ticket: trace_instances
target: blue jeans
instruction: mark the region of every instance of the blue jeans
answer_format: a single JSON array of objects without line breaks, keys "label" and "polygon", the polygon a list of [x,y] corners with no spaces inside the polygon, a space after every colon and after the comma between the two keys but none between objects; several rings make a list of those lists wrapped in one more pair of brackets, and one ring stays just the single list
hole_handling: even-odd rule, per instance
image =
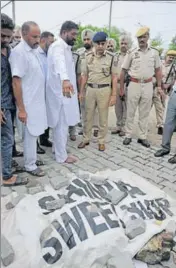
[{"label": "blue jeans", "polygon": [[4,110],[4,114],[6,121],[6,123],[1,125],[1,148],[2,166],[2,172],[3,180],[7,180],[11,178],[12,176],[12,150],[14,142],[13,130],[12,119],[11,111],[9,110]]},{"label": "blue jeans", "polygon": [[163,131],[162,146],[164,150],[170,151],[170,148],[171,140],[174,130],[176,127],[176,92],[173,91],[170,97],[168,104],[167,112],[165,122]]}]

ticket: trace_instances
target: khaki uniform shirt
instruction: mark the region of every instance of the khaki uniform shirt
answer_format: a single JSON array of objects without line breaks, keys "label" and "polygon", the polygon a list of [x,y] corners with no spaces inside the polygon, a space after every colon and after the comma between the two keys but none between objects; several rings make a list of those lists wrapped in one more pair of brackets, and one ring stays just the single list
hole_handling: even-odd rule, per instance
[{"label": "khaki uniform shirt", "polygon": [[93,50],[91,49],[92,50],[87,50],[84,48],[83,48],[80,50],[76,52],[79,54],[79,58],[77,66],[77,70],[76,71],[77,75],[81,75],[81,64],[82,60],[84,60],[86,55]]},{"label": "khaki uniform shirt", "polygon": [[111,84],[112,78],[111,79],[111,74],[113,74],[117,75],[117,65],[118,61],[117,60],[117,56],[113,56],[113,54],[107,51],[105,51],[103,55],[99,56],[98,54],[97,56],[93,50],[92,52],[88,53],[85,58],[82,62],[81,67],[81,72],[83,75],[87,75],[88,77],[87,83],[106,84]]},{"label": "khaki uniform shirt", "polygon": [[[165,83],[168,75],[170,71],[170,69],[172,65],[173,64],[168,64],[164,63],[163,65],[162,63],[162,82]],[[171,68],[173,69],[172,70],[170,75],[167,81],[167,84],[172,84],[176,78],[176,66],[175,66]]]},{"label": "khaki uniform shirt", "polygon": [[78,66],[79,60],[79,54],[77,52],[73,52],[73,60],[74,60],[76,75],[77,73]]},{"label": "khaki uniform shirt", "polygon": [[160,67],[161,63],[160,61],[159,52],[155,49],[151,47],[149,47],[145,50],[147,51],[141,51],[140,48],[135,48],[131,50],[128,51],[125,57],[124,61],[122,65],[122,68],[128,70],[129,75],[134,78],[139,79],[148,79],[154,76],[155,72],[155,69]]},{"label": "khaki uniform shirt", "polygon": [[125,54],[123,54],[120,52],[116,54],[118,60],[117,69],[118,81],[120,81],[120,74],[122,69],[122,65],[124,61],[125,57]]}]

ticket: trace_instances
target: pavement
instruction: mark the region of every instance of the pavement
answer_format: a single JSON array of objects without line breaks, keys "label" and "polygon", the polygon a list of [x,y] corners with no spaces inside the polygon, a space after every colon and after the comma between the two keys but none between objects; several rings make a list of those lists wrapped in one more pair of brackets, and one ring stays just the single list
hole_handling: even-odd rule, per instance
[{"label": "pavement", "polygon": [[[29,174],[23,173],[22,176],[26,176],[30,178],[30,182],[27,188],[33,187],[39,184],[46,184],[50,182],[50,178],[56,177],[60,174],[66,174],[71,172],[76,173],[80,170],[88,171],[94,173],[98,171],[109,169],[116,170],[122,168],[126,168],[141,176],[175,198],[176,198],[176,165],[168,164],[168,159],[173,155],[174,151],[169,155],[159,158],[154,157],[154,153],[158,150],[161,143],[161,136],[157,135],[155,112],[153,108],[150,117],[148,138],[152,145],[151,148],[145,148],[137,143],[136,136],[137,138],[137,129],[138,115],[136,115],[134,126],[134,138],[131,144],[127,146],[122,145],[123,139],[117,135],[111,135],[110,131],[115,125],[115,116],[114,109],[112,106],[109,113],[109,131],[107,137],[106,150],[103,152],[98,151],[98,146],[97,139],[93,137],[92,138],[90,145],[83,149],[77,149],[77,146],[83,137],[77,135],[77,139],[75,142],[68,140],[68,152],[78,157],[78,161],[74,164],[60,164],[54,161],[51,148],[46,148],[46,154],[39,156],[39,159],[43,160],[45,164],[42,168],[46,173],[46,177],[39,178],[33,177]],[[7,195],[11,190],[19,192],[26,192],[25,187],[21,186],[11,189],[2,187],[2,195]],[[176,150],[176,133],[175,133],[172,140],[172,148]],[[18,136],[16,137],[18,149],[22,149],[22,145]],[[17,162],[22,165],[24,159],[16,158]]]}]

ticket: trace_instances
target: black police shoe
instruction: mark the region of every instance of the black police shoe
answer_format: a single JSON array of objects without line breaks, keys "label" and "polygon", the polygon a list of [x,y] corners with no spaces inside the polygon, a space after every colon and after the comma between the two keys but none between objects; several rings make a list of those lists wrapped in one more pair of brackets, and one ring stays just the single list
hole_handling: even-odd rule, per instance
[{"label": "black police shoe", "polygon": [[163,128],[162,127],[158,127],[158,135],[163,135]]},{"label": "black police shoe", "polygon": [[52,147],[52,142],[48,140],[41,140],[40,143],[40,145],[47,147]]},{"label": "black police shoe", "polygon": [[15,150],[12,152],[12,157],[23,157],[23,152],[22,152]]},{"label": "black police shoe", "polygon": [[37,140],[37,154],[45,154],[45,150],[41,148]]},{"label": "black police shoe", "polygon": [[170,151],[165,149],[161,149],[157,151],[154,155],[156,157],[161,157],[170,153]]},{"label": "black police shoe", "polygon": [[131,143],[132,139],[130,138],[128,138],[126,137],[123,142],[123,145],[129,145]]},{"label": "black police shoe", "polygon": [[172,164],[176,164],[176,155],[175,155],[169,159],[168,162]]},{"label": "black police shoe", "polygon": [[147,148],[151,147],[150,146],[150,144],[147,139],[138,139],[138,141],[137,142],[141,144],[143,146]]}]

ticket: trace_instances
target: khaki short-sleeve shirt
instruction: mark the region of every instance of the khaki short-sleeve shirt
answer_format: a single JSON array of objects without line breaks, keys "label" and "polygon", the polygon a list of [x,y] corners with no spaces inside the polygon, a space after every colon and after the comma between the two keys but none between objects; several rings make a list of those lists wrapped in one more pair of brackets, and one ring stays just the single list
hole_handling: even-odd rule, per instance
[{"label": "khaki short-sleeve shirt", "polygon": [[88,53],[85,58],[86,59],[82,60],[81,67],[81,73],[88,76],[88,80],[87,83],[106,84],[111,84],[112,79],[111,76],[113,74],[117,75],[117,66],[118,62],[116,54],[115,56],[111,53],[107,51],[106,50],[104,54],[100,56],[96,55],[94,51],[93,51],[89,53]]},{"label": "khaki short-sleeve shirt", "polygon": [[148,47],[145,51],[141,51],[140,48],[136,48],[128,51],[125,57],[124,61],[122,65],[122,68],[128,70],[129,75],[132,77],[139,79],[147,79],[153,77],[155,73],[155,69],[160,68],[161,64],[160,58],[159,56],[159,52],[155,49],[151,47]]},{"label": "khaki short-sleeve shirt", "polygon": [[125,54],[123,54],[120,52],[116,54],[118,61],[117,67],[117,71],[118,79],[120,79],[120,74],[122,69],[122,65],[124,61],[125,57]]},{"label": "khaki short-sleeve shirt", "polygon": [[[168,64],[164,63],[161,68],[162,68],[162,81],[164,84],[166,80],[171,68],[172,64]],[[176,78],[176,66],[174,66],[173,65],[172,70],[169,77],[167,81],[168,84],[172,84]]]}]

